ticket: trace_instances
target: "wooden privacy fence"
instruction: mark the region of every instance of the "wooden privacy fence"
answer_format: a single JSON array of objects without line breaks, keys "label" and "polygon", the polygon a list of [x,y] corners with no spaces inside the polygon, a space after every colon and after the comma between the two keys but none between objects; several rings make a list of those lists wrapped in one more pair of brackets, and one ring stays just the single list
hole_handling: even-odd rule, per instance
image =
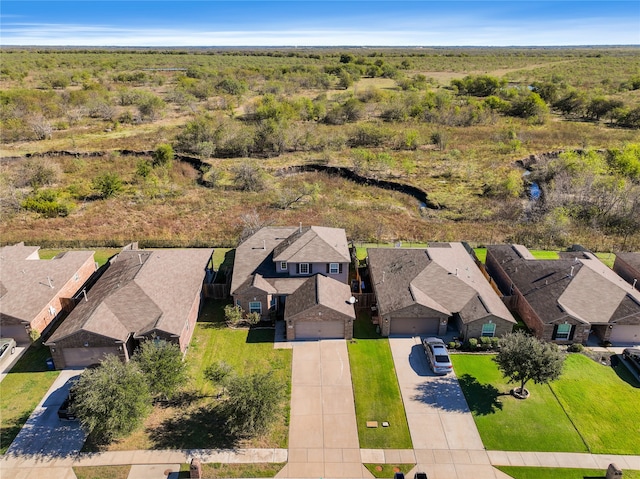
[{"label": "wooden privacy fence", "polygon": [[228,299],[230,292],[230,287],[228,284],[218,283],[212,284],[203,284],[203,295],[205,298],[220,299]]},{"label": "wooden privacy fence", "polygon": [[372,293],[351,293],[356,300],[355,307],[356,310],[365,310],[371,311],[371,307],[376,304],[375,295]]}]

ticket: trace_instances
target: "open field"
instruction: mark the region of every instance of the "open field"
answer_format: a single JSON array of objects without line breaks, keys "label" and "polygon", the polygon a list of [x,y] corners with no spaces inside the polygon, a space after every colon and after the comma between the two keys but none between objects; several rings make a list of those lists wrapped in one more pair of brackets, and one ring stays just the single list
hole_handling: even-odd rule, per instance
[{"label": "open field", "polygon": [[525,401],[517,400],[508,393],[511,387],[500,374],[490,355],[452,355],[452,361],[486,449],[503,450],[586,452],[602,454],[640,454],[637,401],[640,396],[639,384],[626,382],[629,378],[617,375],[614,369],[603,366],[580,354],[572,354],[567,357],[563,374],[559,380],[548,385],[527,384],[532,395]]},{"label": "open field", "polygon": [[[640,48],[616,48],[368,49],[144,50],[126,49],[76,50],[3,48],[0,105],[2,171],[0,177],[3,242],[27,240],[51,247],[117,247],[135,239],[149,246],[234,246],[247,223],[274,224],[314,223],[345,228],[350,239],[369,242],[466,240],[476,245],[508,241],[543,249],[561,249],[578,242],[595,251],[640,249],[640,238],[635,199],[639,189],[639,131],[630,114],[640,107],[640,84],[637,67]],[[362,176],[413,186],[427,193],[429,205],[423,206],[414,197],[317,172],[282,174],[282,168],[313,164],[347,168]],[[581,188],[581,203],[557,190],[558,166],[540,158],[549,151],[602,151],[599,165],[589,157],[582,168],[563,158],[573,189]],[[157,166],[148,152],[169,143],[176,152],[196,159]],[[522,164],[529,168],[544,193],[541,200],[530,202]],[[532,88],[544,100],[535,113],[522,107]],[[473,79],[485,74],[496,85],[491,91],[474,91]],[[109,195],[98,186],[108,173],[120,183]],[[255,173],[249,184],[239,179],[239,165]],[[25,158],[26,154],[54,151],[69,153]],[[612,160],[604,150],[623,152]],[[598,186],[586,192],[585,184]]]}]

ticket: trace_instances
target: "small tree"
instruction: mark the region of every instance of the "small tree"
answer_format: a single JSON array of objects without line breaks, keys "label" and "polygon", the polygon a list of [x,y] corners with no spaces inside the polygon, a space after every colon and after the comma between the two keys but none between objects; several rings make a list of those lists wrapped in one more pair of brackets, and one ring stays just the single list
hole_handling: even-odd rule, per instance
[{"label": "small tree", "polygon": [[105,443],[130,433],[140,425],[150,410],[151,400],[148,386],[143,373],[135,362],[123,363],[116,355],[108,355],[98,368],[85,371],[72,389],[74,397],[73,409],[83,428],[97,443]]},{"label": "small tree", "polygon": [[166,167],[170,165],[174,158],[174,150],[170,144],[160,144],[153,153],[152,157],[153,159],[153,166],[161,166]]},{"label": "small tree", "polygon": [[258,372],[245,376],[229,376],[225,383],[229,398],[225,405],[225,411],[227,418],[227,426],[232,434],[248,437],[265,431],[276,419],[281,409],[285,387],[275,378],[271,372]]},{"label": "small tree", "polygon": [[525,388],[526,383],[531,380],[538,384],[544,384],[559,378],[562,372],[564,356],[555,344],[541,341],[534,337],[520,331],[503,336],[500,342],[500,351],[494,359],[503,375],[512,382],[521,384],[514,391],[518,397],[527,398],[528,392]]},{"label": "small tree", "polygon": [[150,393],[157,399],[164,400],[168,400],[174,397],[177,392],[187,379],[186,365],[183,361],[182,353],[178,345],[162,340],[148,340],[141,343],[140,347],[133,356],[133,360],[144,374],[148,382]]},{"label": "small tree", "polygon": [[98,190],[98,191],[103,198],[108,198],[114,196],[122,190],[122,181],[117,173],[105,173],[100,175],[94,179],[93,184],[94,189]]}]

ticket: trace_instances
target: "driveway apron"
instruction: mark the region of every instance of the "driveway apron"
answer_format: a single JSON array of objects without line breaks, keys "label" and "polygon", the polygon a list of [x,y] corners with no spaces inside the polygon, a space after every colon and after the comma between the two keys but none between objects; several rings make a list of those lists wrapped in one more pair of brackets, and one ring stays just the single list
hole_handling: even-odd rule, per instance
[{"label": "driveway apron", "polygon": [[73,456],[79,452],[84,443],[85,435],[78,421],[70,421],[58,419],[57,411],[67,396],[74,378],[80,375],[83,370],[62,370],[45,396],[35,409],[21,430],[8,449],[7,455],[19,455],[35,457],[63,458]]},{"label": "driveway apron", "polygon": [[293,346],[292,383],[288,463],[277,477],[315,477],[352,478],[371,477],[361,462],[348,354],[345,340],[322,340],[318,341],[295,342]]}]

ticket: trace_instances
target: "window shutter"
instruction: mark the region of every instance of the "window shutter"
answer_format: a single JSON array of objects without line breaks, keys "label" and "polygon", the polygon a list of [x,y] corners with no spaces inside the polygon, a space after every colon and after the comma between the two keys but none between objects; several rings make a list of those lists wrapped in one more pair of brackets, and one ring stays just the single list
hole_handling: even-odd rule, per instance
[{"label": "window shutter", "polygon": [[326,273],[329,274],[330,272],[330,265],[328,262],[326,265]]},{"label": "window shutter", "polygon": [[296,274],[300,274],[300,264],[298,263],[296,263]]},{"label": "window shutter", "polygon": [[339,263],[339,274],[342,274],[343,270],[343,264],[341,263]]},{"label": "window shutter", "polygon": [[572,325],[570,330],[569,337],[568,339],[571,340],[574,338],[575,328],[576,330],[576,325]]},{"label": "window shutter", "polygon": [[553,333],[552,336],[552,340],[555,340],[556,338],[558,327],[558,325],[554,325]]}]

